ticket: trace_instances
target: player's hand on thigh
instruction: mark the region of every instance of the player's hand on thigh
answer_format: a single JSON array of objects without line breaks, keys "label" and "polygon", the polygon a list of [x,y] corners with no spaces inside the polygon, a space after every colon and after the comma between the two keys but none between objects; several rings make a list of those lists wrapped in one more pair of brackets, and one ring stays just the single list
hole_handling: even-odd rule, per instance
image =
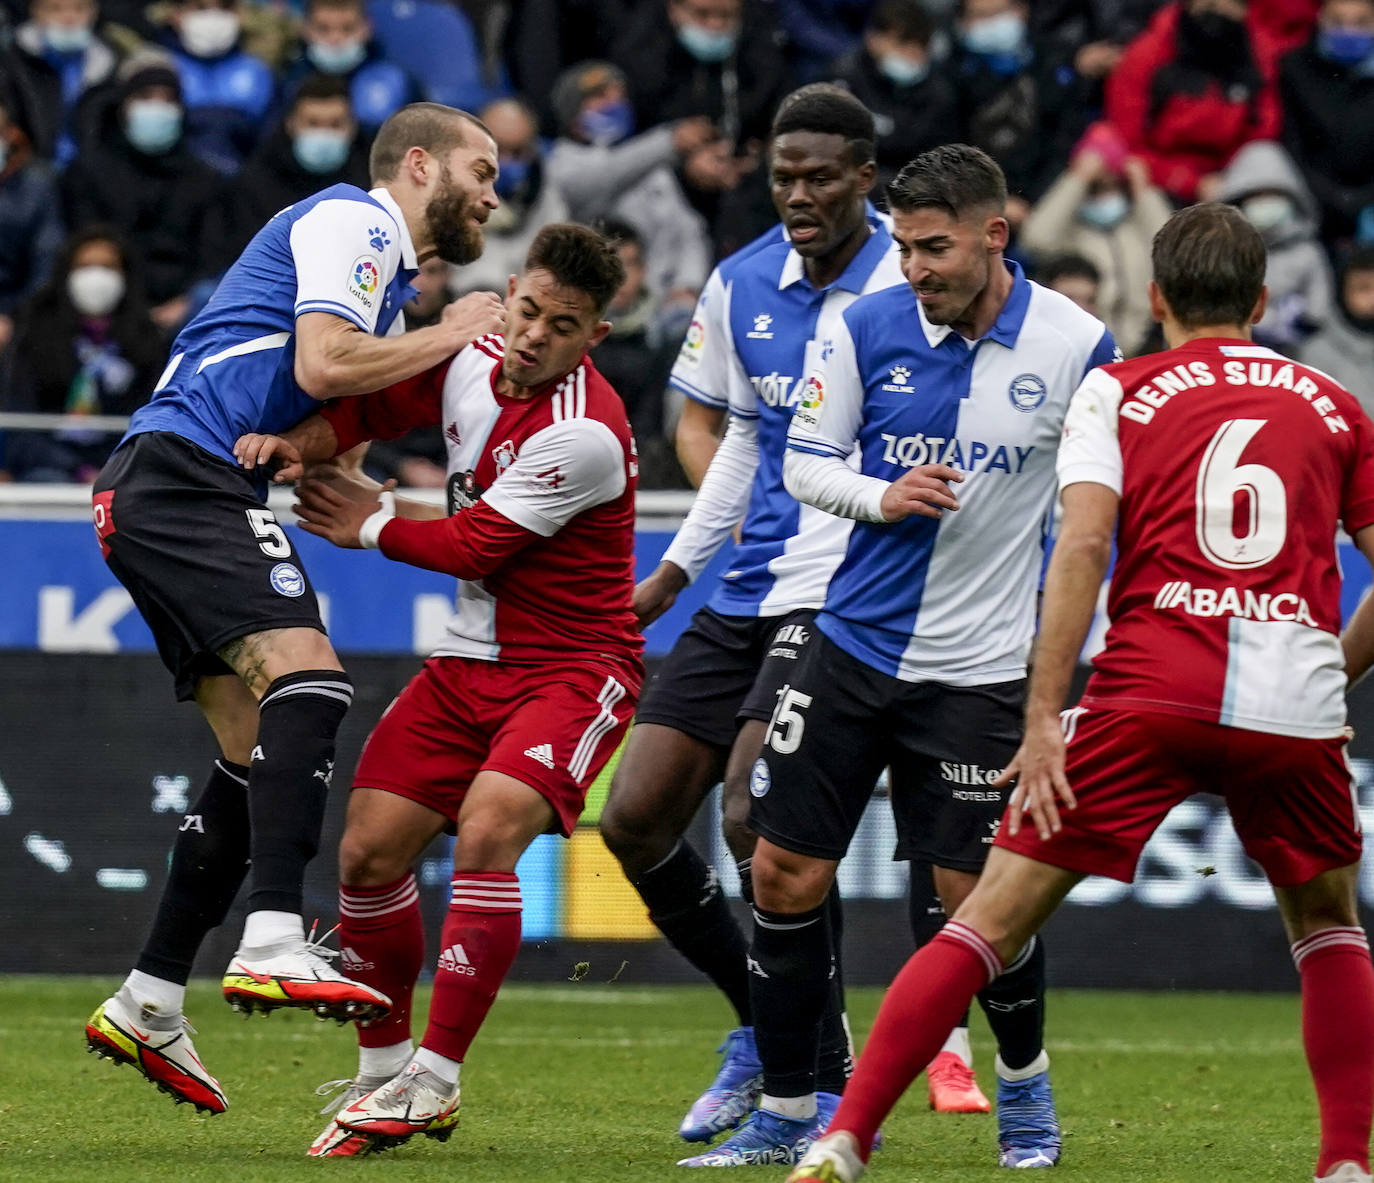
[{"label": "player's hand on thigh", "polygon": [[1009,835],[1017,834],[1027,813],[1042,840],[1047,840],[1062,828],[1059,805],[1069,809],[1076,808],[1077,802],[1065,773],[1066,753],[1063,735],[1057,715],[1033,722],[1028,721],[1022,744],[1010,763],[993,783],[996,787],[1005,787],[1016,781],[1016,786],[1009,800],[1007,818]]},{"label": "player's hand on thigh", "polygon": [[889,485],[882,498],[881,511],[886,521],[895,522],[911,516],[942,517],[944,510],[958,510],[959,504],[950,486],[950,482],[963,482],[963,474],[947,464],[917,465]]},{"label": "player's hand on thigh", "polygon": [[371,500],[351,498],[326,481],[306,480],[300,483],[297,489],[298,502],[292,507],[305,531],[328,540],[338,546],[348,548],[361,548],[359,532],[364,522],[382,507],[374,492]]},{"label": "player's hand on thigh", "polygon": [[233,454],[241,467],[251,471],[270,464],[277,468],[272,478],[274,483],[285,484],[299,480],[304,471],[301,454],[295,446],[280,436],[256,433],[249,433],[242,436],[234,443]]}]

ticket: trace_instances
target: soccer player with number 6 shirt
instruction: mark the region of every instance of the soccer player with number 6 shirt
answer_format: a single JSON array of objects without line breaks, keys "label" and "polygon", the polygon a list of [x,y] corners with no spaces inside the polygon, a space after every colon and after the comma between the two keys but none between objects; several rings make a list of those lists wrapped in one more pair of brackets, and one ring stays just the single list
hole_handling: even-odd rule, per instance
[{"label": "soccer player with number 6 shirt", "polygon": [[[1021,747],[1000,780],[1016,785],[982,878],[942,933],[908,962],[890,988],[836,1118],[789,1179],[852,1183],[862,1174],[879,1124],[933,1053],[971,996],[1040,928],[1075,884],[1089,873],[1129,881],[1146,842],[1172,807],[1196,791],[1221,792],[1243,845],[1271,881],[1302,985],[1302,1035],[1322,1120],[1316,1183],[1370,1183],[1369,1142],[1374,1101],[1374,963],[1355,905],[1362,837],[1353,780],[1346,758],[1346,689],[1374,664],[1374,600],[1365,599],[1342,634],[1335,534],[1341,526],[1374,563],[1374,428],[1353,396],[1325,375],[1251,343],[1251,327],[1265,311],[1265,249],[1257,232],[1230,205],[1202,204],[1178,212],[1154,239],[1151,302],[1169,350],[1090,372],[1071,401],[1058,461],[1064,519],[1048,575]],[[1117,555],[1108,604],[1111,627],[1080,705],[1060,715],[1116,536]]]}]

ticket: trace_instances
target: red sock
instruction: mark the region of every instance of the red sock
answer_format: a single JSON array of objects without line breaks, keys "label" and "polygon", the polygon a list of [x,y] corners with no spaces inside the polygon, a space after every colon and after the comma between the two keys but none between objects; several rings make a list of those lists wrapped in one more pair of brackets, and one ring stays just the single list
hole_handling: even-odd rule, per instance
[{"label": "red sock", "polygon": [[392,1001],[392,1009],[386,1019],[356,1028],[361,1047],[386,1047],[411,1039],[410,1019],[414,987],[424,960],[424,934],[417,883],[411,873],[401,879],[379,887],[340,887],[340,927],[341,969],[347,976],[384,992]]},{"label": "red sock", "polygon": [[489,1011],[517,953],[520,941],[522,904],[518,878],[512,873],[455,871],[451,906],[442,930],[442,950],[438,959],[429,1021],[421,1046],[460,1062]]},{"label": "red sock", "polygon": [[1292,945],[1293,958],[1301,976],[1303,1040],[1318,1099],[1322,1142],[1315,1174],[1320,1177],[1342,1162],[1352,1161],[1368,1172],[1371,1117],[1374,1112],[1374,970],[1367,937],[1360,927],[1332,927],[1318,932]]},{"label": "red sock", "polygon": [[1002,972],[1003,964],[991,944],[968,926],[951,921],[904,965],[888,991],[828,1131],[844,1130],[854,1134],[865,1162],[878,1129],[899,1098],[936,1055],[977,992]]}]

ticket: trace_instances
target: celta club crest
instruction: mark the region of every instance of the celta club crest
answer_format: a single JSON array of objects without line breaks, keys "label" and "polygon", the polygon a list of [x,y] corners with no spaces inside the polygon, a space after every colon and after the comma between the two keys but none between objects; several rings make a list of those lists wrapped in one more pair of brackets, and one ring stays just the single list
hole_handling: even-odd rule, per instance
[{"label": "celta club crest", "polygon": [[508,439],[492,450],[492,455],[496,468],[498,476],[513,464],[516,457],[516,452],[512,442]]}]

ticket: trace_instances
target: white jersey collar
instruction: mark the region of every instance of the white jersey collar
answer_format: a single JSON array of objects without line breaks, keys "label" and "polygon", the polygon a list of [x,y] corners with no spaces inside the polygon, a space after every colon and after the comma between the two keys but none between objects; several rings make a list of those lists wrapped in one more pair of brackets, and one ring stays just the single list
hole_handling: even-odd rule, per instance
[{"label": "white jersey collar", "polygon": [[369,195],[386,209],[392,216],[398,228],[402,265],[406,270],[418,270],[417,254],[404,216],[397,202],[386,188],[380,186],[370,190]]}]

